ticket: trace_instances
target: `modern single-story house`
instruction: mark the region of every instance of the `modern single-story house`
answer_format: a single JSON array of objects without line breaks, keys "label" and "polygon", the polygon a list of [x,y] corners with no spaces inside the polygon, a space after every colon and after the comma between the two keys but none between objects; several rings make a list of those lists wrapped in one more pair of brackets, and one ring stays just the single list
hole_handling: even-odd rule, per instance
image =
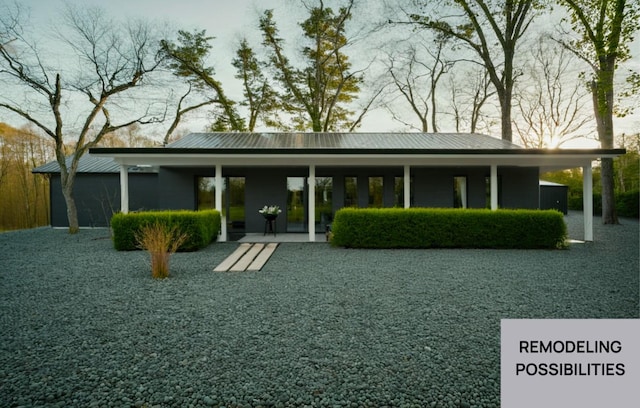
[{"label": "modern single-story house", "polygon": [[[112,212],[148,209],[192,209],[215,208],[223,212],[221,242],[236,233],[264,232],[265,221],[258,210],[265,206],[277,205],[283,210],[276,222],[278,232],[308,232],[310,242],[330,223],[335,212],[342,207],[403,207],[521,208],[532,209],[542,208],[539,174],[551,170],[582,167],[584,176],[585,240],[592,241],[592,162],[603,157],[615,157],[625,153],[624,149],[527,149],[509,142],[482,134],[418,133],[194,133],[164,147],[144,148],[93,148],[82,160],[74,188],[81,225],[107,225]],[[59,169],[54,161],[33,171],[51,174],[51,218],[53,226],[66,226],[66,213],[60,190]]]}]

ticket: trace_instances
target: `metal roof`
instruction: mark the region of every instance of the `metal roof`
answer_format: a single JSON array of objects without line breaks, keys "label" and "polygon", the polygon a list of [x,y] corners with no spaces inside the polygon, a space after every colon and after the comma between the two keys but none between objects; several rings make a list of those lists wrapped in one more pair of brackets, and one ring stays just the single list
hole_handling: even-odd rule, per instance
[{"label": "metal roof", "polygon": [[[128,171],[157,171],[157,166],[237,165],[368,165],[485,165],[489,163],[498,165],[537,166],[548,170],[552,169],[578,167],[600,157],[615,157],[625,153],[624,149],[528,149],[507,141],[481,134],[445,133],[219,133],[192,133],[165,147],[137,148],[90,148],[90,154],[82,157],[78,171],[82,173],[110,173],[119,172],[120,165],[132,166]],[[34,169],[33,173],[57,173],[60,169],[55,161]],[[151,169],[136,166],[154,166]]]},{"label": "metal roof", "polygon": [[331,151],[350,150],[436,150],[521,149],[521,147],[509,142],[482,134],[438,133],[193,133],[165,147],[175,149],[225,149],[240,150],[244,149],[255,150],[307,150],[320,151],[327,150]]},{"label": "metal roof", "polygon": [[[109,157],[99,157],[89,154],[85,154],[80,158],[77,173],[119,173],[121,166]],[[57,161],[54,161],[47,163],[32,170],[32,173],[43,173],[47,174],[54,173],[60,173],[60,167]],[[128,170],[131,172],[152,172],[155,170],[151,168],[138,168],[132,167]],[[65,158],[67,166],[71,166],[72,155]]]}]

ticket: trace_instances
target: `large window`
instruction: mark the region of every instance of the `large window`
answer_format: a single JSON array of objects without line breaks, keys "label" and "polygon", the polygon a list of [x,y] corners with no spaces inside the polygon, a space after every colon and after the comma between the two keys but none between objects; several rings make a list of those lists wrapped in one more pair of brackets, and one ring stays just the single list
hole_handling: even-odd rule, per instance
[{"label": "large window", "polygon": [[333,181],[332,177],[316,177],[315,196],[315,221],[317,226],[323,231],[326,225],[331,223],[333,217],[332,188]]},{"label": "large window", "polygon": [[368,192],[369,190],[368,206],[374,208],[383,208],[383,177],[369,177],[368,180]]},{"label": "large window", "polygon": [[353,177],[347,176],[349,177],[345,177],[345,181],[344,186],[345,187],[344,204],[345,207],[358,207],[357,181],[357,177]]},{"label": "large window", "polygon": [[454,208],[467,208],[467,176],[456,176],[453,180],[454,204]]},{"label": "large window", "polygon": [[306,230],[305,217],[306,208],[305,195],[305,177],[287,177],[287,231],[292,232],[301,232]]},{"label": "large window", "polygon": [[197,205],[197,210],[215,209],[215,177],[196,177],[197,193],[196,191]]},{"label": "large window", "polygon": [[225,179],[228,190],[227,194],[223,194],[223,209],[224,207],[227,215],[227,222],[231,228],[231,232],[245,229],[245,177],[229,177]]}]

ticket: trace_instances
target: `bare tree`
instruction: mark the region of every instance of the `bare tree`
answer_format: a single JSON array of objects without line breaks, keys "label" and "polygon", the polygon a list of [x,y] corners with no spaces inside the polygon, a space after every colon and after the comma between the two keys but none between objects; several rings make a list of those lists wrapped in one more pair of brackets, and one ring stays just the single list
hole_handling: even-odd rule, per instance
[{"label": "bare tree", "polygon": [[525,74],[528,78],[522,82],[523,86],[518,89],[514,96],[520,119],[514,121],[515,128],[525,146],[532,148],[539,148],[558,147],[571,140],[586,136],[588,127],[594,120],[587,107],[589,101],[587,88],[581,82],[576,80],[577,74],[575,70],[576,61],[568,51],[561,47],[554,47],[552,43],[542,38],[532,52],[532,61],[525,70]]},{"label": "bare tree", "polygon": [[[429,119],[431,123],[431,127],[434,132],[438,131],[437,87],[441,79],[454,65],[456,61],[448,59],[442,54],[448,38],[440,35],[433,40],[433,45],[421,41],[418,46],[411,44],[406,49],[390,55],[388,59],[388,72],[392,79],[393,86],[406,102],[420,122],[419,131],[429,132]],[[416,127],[402,120],[389,108],[394,118],[411,127]],[[424,58],[424,54],[429,56]]]},{"label": "bare tree", "polygon": [[[503,2],[495,2],[483,0],[457,0],[453,1],[437,2],[430,3],[431,8],[422,13],[410,15],[412,22],[456,39],[467,46],[480,58],[497,93],[501,109],[502,139],[512,141],[511,114],[513,85],[517,76],[514,70],[514,61],[516,54],[516,46],[532,22],[537,4],[537,0],[514,0]],[[457,13],[451,13],[452,8],[462,12],[462,17]],[[428,2],[422,0],[416,2],[426,7]],[[445,14],[439,10],[446,10]]]},{"label": "bare tree", "polygon": [[454,118],[456,132],[461,132],[463,125],[467,128],[469,133],[475,133],[483,129],[488,129],[492,126],[491,119],[488,119],[483,112],[487,101],[494,96],[496,92],[492,88],[487,71],[483,69],[478,69],[462,71],[462,74],[449,76],[449,87],[451,91],[451,96],[449,105]]},{"label": "bare tree", "polygon": [[[73,193],[74,182],[80,158],[106,134],[135,123],[148,123],[158,120],[153,117],[152,102],[136,101],[136,89],[144,85],[145,80],[160,64],[156,47],[158,42],[150,25],[142,22],[117,23],[111,20],[98,8],[79,9],[68,6],[58,22],[58,33],[52,39],[48,53],[38,48],[37,44],[24,34],[24,24],[18,23],[19,15],[14,7],[0,21],[0,30],[13,39],[12,43],[0,45],[0,80],[4,91],[0,98],[0,109],[11,112],[34,125],[55,141],[57,163],[60,167],[62,191],[65,200],[70,233],[76,233],[79,229],[76,204]],[[72,156],[67,161],[67,144],[71,148]],[[22,101],[15,95],[24,95]]]}]

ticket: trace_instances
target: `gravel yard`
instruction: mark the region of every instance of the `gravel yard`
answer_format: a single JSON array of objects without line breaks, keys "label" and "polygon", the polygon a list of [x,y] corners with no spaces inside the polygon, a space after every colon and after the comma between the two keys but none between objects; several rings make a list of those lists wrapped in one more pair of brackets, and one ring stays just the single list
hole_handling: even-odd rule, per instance
[{"label": "gravel yard", "polygon": [[[500,388],[500,318],[640,318],[639,245],[639,220],[621,219],[621,225],[605,226],[595,217],[594,243],[573,243],[568,250],[362,250],[333,248],[325,243],[282,243],[261,272],[212,272],[213,268],[237,247],[237,243],[216,243],[196,253],[178,253],[171,258],[171,278],[161,281],[152,280],[147,253],[114,251],[106,229],[84,230],[72,237],[63,230],[44,228],[0,234],[0,407],[30,406],[141,407],[499,407]],[[566,216],[571,238],[582,239],[581,213]]]}]

